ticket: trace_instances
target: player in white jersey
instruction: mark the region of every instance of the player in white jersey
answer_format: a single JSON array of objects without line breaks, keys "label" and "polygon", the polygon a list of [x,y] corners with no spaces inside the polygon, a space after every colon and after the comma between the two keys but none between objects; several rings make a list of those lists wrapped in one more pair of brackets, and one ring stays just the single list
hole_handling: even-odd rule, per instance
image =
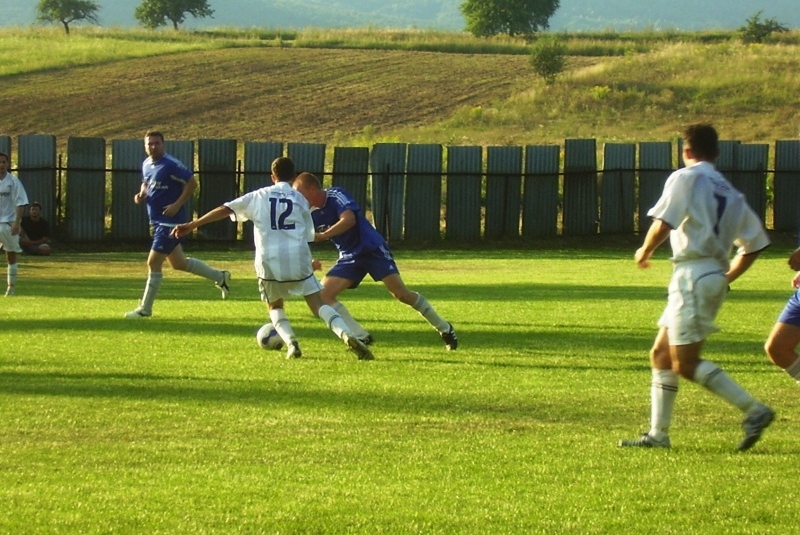
[{"label": "player in white jersey", "polygon": [[275,160],[272,165],[272,180],[274,185],[245,194],[210,211],[200,218],[177,226],[173,231],[174,236],[181,237],[200,226],[229,217],[235,221],[252,221],[254,226],[255,258],[255,270],[258,277],[261,297],[268,305],[270,320],[283,341],[288,347],[286,358],[299,358],[302,353],[295,334],[284,310],[284,300],[292,295],[302,295],[313,314],[318,317],[363,360],[371,360],[373,356],[368,347],[351,334],[342,318],[332,307],[323,304],[320,294],[322,286],[313,274],[311,252],[308,244],[314,241],[314,227],[307,201],[301,194],[293,189],[291,183],[295,176],[294,164],[291,159],[283,157]]},{"label": "player in white jersey", "polygon": [[[652,254],[669,237],[674,267],[668,290],[668,303],[658,323],[660,328],[650,353],[652,370],[651,397],[651,429],[637,439],[621,441],[619,445],[629,447],[670,447],[669,429],[680,376],[703,386],[746,413],[743,423],[744,437],[738,446],[739,451],[747,450],[759,440],[763,431],[774,420],[774,412],[767,406],[757,401],[715,364],[700,357],[701,349],[708,335],[718,330],[714,321],[732,282],[746,271],[770,242],[762,223],[741,194],[712,165],[719,155],[717,132],[710,124],[688,126],[684,133],[683,155],[686,167],[671,174],[666,183],[661,198],[647,214],[654,218],[643,244],[635,253],[635,262],[643,269],[649,267]],[[734,245],[738,250],[733,260],[729,260]]]},{"label": "player in white jersey", "polygon": [[20,180],[15,176],[8,172],[10,161],[8,154],[0,152],[0,244],[5,252],[7,261],[7,289],[5,293],[6,297],[14,295],[17,276],[17,254],[22,252],[19,241],[20,226],[25,207],[28,203],[27,194]]}]

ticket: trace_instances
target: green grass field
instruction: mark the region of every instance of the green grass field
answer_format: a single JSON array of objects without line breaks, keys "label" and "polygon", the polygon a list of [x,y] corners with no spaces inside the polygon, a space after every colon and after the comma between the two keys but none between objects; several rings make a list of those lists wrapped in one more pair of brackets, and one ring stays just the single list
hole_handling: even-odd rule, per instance
[{"label": "green grass field", "polygon": [[[257,348],[253,335],[267,316],[258,299],[250,252],[203,252],[194,244],[189,252],[234,273],[233,297],[223,302],[211,282],[168,270],[152,318],[136,322],[121,318],[140,298],[145,274],[145,253],[59,253],[47,259],[22,257],[16,297],[3,299],[0,375],[0,533],[163,533],[596,533],[793,533],[800,523],[796,500],[800,387],[767,361],[761,345],[790,292],[787,246],[774,246],[734,287],[718,321],[724,329],[711,338],[705,354],[779,413],[761,442],[745,454],[733,451],[741,436],[739,413],[696,385],[682,382],[669,451],[633,451],[618,449],[617,442],[645,431],[649,420],[649,370],[647,354],[663,304],[670,265],[663,250],[651,270],[637,270],[628,247],[586,249],[550,244],[525,250],[459,251],[397,251],[397,259],[408,286],[420,291],[457,328],[461,346],[447,353],[438,336],[415,312],[394,301],[374,282],[342,298],[375,337],[375,362],[358,361],[297,299],[286,306],[305,350],[303,359],[286,362],[282,353]],[[321,256],[328,266],[334,257],[326,249]]]}]

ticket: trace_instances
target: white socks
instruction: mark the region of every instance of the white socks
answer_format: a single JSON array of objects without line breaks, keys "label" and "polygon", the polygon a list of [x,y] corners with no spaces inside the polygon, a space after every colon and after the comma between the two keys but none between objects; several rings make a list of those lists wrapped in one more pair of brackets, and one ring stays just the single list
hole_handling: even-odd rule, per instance
[{"label": "white socks", "polygon": [[352,335],[361,340],[365,339],[370,335],[352,316],[347,309],[342,303],[337,301],[332,307],[335,311],[342,319],[346,325],[351,335]]},{"label": "white socks", "polygon": [[440,317],[422,294],[418,294],[418,298],[413,307],[416,310],[440,333],[449,331],[450,325],[447,321]]},{"label": "white socks", "polygon": [[751,408],[756,401],[753,397],[727,375],[723,370],[713,363],[709,361],[701,360],[696,369],[693,380],[740,409],[741,411],[745,412]]},{"label": "white socks", "polygon": [[269,310],[269,316],[272,324],[283,341],[288,346],[292,341],[296,341],[296,337],[291,325],[285,313],[284,309],[279,308]]},{"label": "white socks", "polygon": [[678,392],[678,387],[679,379],[678,375],[671,370],[664,370],[652,369],[651,398],[651,429],[649,433],[652,437],[662,441],[668,434],[675,402]]},{"label": "white socks", "polygon": [[221,281],[223,278],[223,274],[221,271],[214,268],[195,258],[189,258],[187,261],[187,271],[191,273],[208,279],[216,283]]}]

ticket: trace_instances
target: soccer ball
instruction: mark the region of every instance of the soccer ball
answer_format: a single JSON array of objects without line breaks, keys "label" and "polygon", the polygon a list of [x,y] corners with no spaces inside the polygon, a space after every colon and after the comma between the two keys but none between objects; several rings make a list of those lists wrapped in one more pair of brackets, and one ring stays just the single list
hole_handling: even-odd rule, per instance
[{"label": "soccer ball", "polygon": [[256,335],[256,341],[261,348],[266,349],[279,350],[284,346],[283,341],[272,324],[270,323],[265,323],[258,331]]}]

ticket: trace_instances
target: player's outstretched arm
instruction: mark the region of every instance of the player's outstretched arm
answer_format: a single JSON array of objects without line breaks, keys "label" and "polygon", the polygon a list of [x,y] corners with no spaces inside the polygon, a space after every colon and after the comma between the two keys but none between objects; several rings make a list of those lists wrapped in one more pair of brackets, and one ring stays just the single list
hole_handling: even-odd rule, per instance
[{"label": "player's outstretched arm", "polygon": [[229,217],[232,212],[232,210],[226,206],[222,205],[208,212],[201,217],[190,222],[178,225],[172,230],[172,235],[179,238],[185,236],[190,233],[195,229],[206,224],[221,220]]}]

